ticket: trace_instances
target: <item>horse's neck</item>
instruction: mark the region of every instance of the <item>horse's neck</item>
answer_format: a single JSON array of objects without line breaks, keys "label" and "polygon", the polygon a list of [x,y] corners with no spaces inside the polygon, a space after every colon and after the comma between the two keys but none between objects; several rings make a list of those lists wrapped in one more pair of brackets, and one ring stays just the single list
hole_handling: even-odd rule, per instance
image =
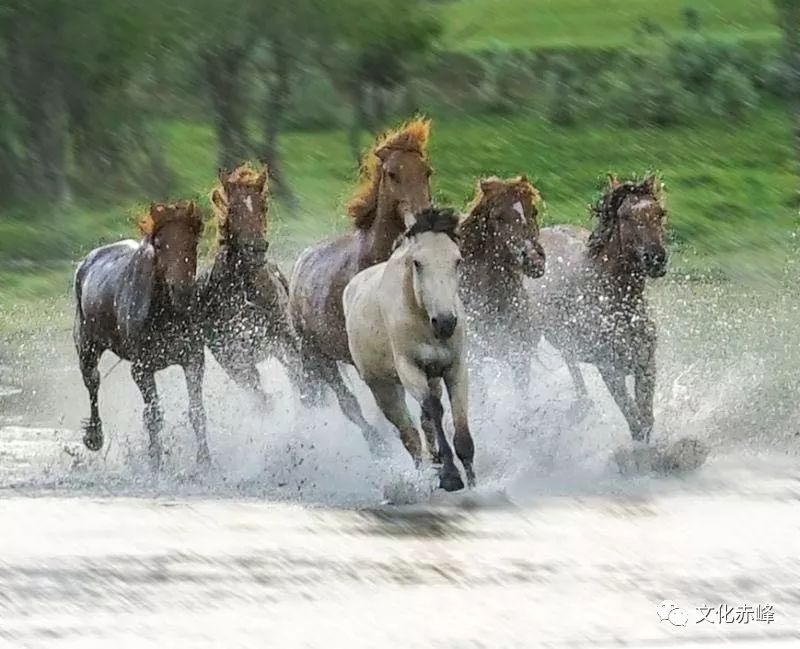
[{"label": "horse's neck", "polygon": [[621,261],[619,254],[615,252],[612,256],[601,253],[590,259],[590,263],[599,293],[606,295],[611,298],[610,305],[622,303],[637,305],[643,302],[644,296],[645,280],[643,276],[637,273],[632,273],[629,267]]},{"label": "horse's neck", "polygon": [[464,287],[469,298],[482,305],[491,307],[497,310],[504,309],[514,302],[515,298],[523,285],[523,280],[520,272],[492,258],[487,258],[479,254],[465,253],[462,272]]},{"label": "horse's neck", "polygon": [[388,207],[379,201],[374,220],[370,228],[362,232],[363,241],[359,257],[359,265],[362,269],[387,260],[391,255],[393,246],[398,237],[403,233],[404,229],[403,221],[396,212],[396,207]]}]

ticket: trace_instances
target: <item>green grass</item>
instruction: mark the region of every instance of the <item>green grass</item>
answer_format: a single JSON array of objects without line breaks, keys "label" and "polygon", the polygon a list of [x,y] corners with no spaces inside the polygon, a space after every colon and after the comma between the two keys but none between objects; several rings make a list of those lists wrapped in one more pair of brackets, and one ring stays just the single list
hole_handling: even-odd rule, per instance
[{"label": "green grass", "polygon": [[[430,154],[435,170],[433,185],[436,201],[461,207],[469,200],[478,176],[528,173],[546,200],[545,223],[571,222],[590,226],[586,206],[595,194],[598,177],[610,170],[622,174],[658,168],[666,180],[670,227],[677,254],[673,268],[678,272],[703,272],[750,279],[781,272],[797,209],[788,118],[781,109],[767,107],[739,126],[712,120],[681,128],[628,130],[609,126],[586,126],[558,129],[532,115],[490,119],[438,120],[433,125]],[[70,264],[96,244],[133,234],[131,204],[86,211],[77,206],[62,213],[16,215],[0,221],[0,258],[34,259],[23,267],[0,267],[0,309],[0,330],[9,328],[15,312],[41,302],[44,297],[68,295]],[[286,170],[302,206],[295,215],[275,203],[271,208],[271,251],[288,265],[304,245],[349,227],[341,209],[357,173],[343,132],[288,133],[283,141]],[[178,174],[175,196],[205,197],[214,183],[215,149],[211,131],[204,125],[172,123],[162,126],[169,157]],[[62,304],[55,311],[67,313]],[[45,320],[55,316],[46,311]]]},{"label": "green grass", "polygon": [[686,30],[682,10],[686,7],[696,8],[700,16],[701,27],[705,33],[723,39],[738,39],[744,37],[753,40],[777,38],[777,30],[774,24],[774,10],[769,0],[603,0],[458,0],[441,4],[445,27],[443,45],[448,50],[481,50],[499,42],[508,47],[522,49],[616,47],[636,44],[635,30],[645,18],[670,33],[676,34]]}]

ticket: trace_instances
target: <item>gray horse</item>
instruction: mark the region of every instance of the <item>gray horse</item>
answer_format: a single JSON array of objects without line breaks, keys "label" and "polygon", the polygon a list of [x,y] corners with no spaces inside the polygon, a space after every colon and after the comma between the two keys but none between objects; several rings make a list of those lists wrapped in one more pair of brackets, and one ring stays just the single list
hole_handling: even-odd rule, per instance
[{"label": "gray horse", "polygon": [[[592,233],[577,227],[563,226],[542,229],[540,239],[548,258],[548,272],[530,288],[544,338],[559,350],[570,370],[579,397],[586,405],[588,393],[577,363],[590,363],[596,366],[627,422],[634,440],[648,442],[654,423],[653,404],[656,376],[656,326],[648,314],[645,296],[646,279],[664,276],[667,266],[667,253],[664,242],[665,211],[662,204],[660,183],[653,175],[640,182],[632,181],[620,182],[613,178],[603,195],[592,209],[598,223]],[[634,396],[630,395],[625,382],[630,374],[634,379]]]}]

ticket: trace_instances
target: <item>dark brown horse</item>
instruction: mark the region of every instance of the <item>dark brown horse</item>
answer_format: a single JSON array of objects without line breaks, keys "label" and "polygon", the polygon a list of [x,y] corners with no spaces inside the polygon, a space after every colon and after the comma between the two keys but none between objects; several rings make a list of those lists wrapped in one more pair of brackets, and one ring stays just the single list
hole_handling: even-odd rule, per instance
[{"label": "dark brown horse", "polygon": [[322,386],[326,384],[332,388],[345,415],[360,427],[371,444],[377,441],[375,432],[365,419],[356,398],[345,385],[336,365],[337,361],[352,363],[348,345],[342,301],[344,287],[359,271],[388,259],[395,241],[413,221],[416,213],[430,206],[431,198],[429,183],[431,169],[426,156],[429,127],[428,121],[415,120],[381,137],[364,159],[361,172],[361,183],[346,209],[354,224],[354,230],[338,238],[320,243],[306,250],[295,264],[290,284],[290,306],[293,324],[300,339],[301,352],[306,378],[311,388],[311,397],[319,398]]},{"label": "dark brown horse", "polygon": [[289,322],[288,303],[288,283],[278,267],[266,259],[268,244],[266,239],[267,217],[266,186],[267,172],[243,165],[232,172],[219,171],[219,184],[212,192],[211,201],[215,211],[219,244],[212,267],[201,275],[198,291],[201,305],[204,340],[216,360],[237,384],[254,395],[267,410],[271,404],[261,388],[261,383],[256,364],[273,354],[285,363],[296,357],[295,345]]},{"label": "dark brown horse", "polygon": [[[537,219],[539,194],[524,176],[505,180],[490,178],[479,181],[477,192],[459,228],[463,261],[461,268],[461,294],[469,324],[471,366],[475,367],[486,356],[509,363],[515,378],[515,383],[526,395],[530,376],[530,356],[522,351],[538,341],[538,336],[532,333],[532,309],[529,296],[524,286],[524,277],[540,278],[545,270],[545,254],[538,240],[539,228]],[[481,392],[482,385],[477,372],[474,383]]]},{"label": "dark brown horse", "polygon": [[126,240],[95,249],[80,263],[75,276],[76,310],[74,337],[83,379],[90,396],[91,414],[85,426],[84,442],[90,450],[99,450],[103,445],[103,437],[98,405],[99,376],[98,363],[103,351],[109,350],[131,363],[131,374],[144,399],[144,425],[149,435],[149,455],[154,469],[159,468],[162,450],[159,436],[162,420],[154,373],[168,366],[178,364],[184,368],[189,398],[189,414],[198,442],[197,463],[206,464],[210,459],[206,436],[206,418],[202,401],[202,385],[204,370],[203,344],[197,323],[195,281],[198,242],[202,228],[201,218],[193,202],[174,204],[154,204],[140,223],[141,241]]},{"label": "dark brown horse", "polygon": [[[660,183],[653,175],[640,182],[611,180],[604,194],[592,209],[598,223],[591,234],[580,228],[564,226],[542,229],[541,240],[548,256],[548,272],[532,289],[545,338],[562,353],[573,377],[579,397],[585,400],[587,392],[578,366],[579,362],[595,364],[628,423],[633,440],[648,442],[654,422],[653,404],[656,376],[656,326],[648,314],[644,291],[646,279],[664,276],[667,266],[667,253],[664,242],[665,211],[662,202]],[[630,396],[625,380],[630,374],[634,377],[634,396]]]}]

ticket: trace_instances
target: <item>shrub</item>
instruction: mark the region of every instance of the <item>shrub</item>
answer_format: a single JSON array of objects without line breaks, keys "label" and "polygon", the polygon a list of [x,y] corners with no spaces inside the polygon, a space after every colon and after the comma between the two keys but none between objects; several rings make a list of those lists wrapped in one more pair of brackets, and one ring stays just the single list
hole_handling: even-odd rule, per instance
[{"label": "shrub", "polygon": [[564,126],[575,123],[579,106],[581,99],[577,90],[577,83],[579,75],[578,69],[570,60],[563,57],[557,57],[552,60],[549,70],[545,73],[544,92],[544,106],[545,116],[551,123]]},{"label": "shrub", "polygon": [[722,118],[738,120],[746,116],[758,102],[758,95],[749,77],[731,64],[725,64],[715,72],[709,92],[706,96],[706,104],[713,114]]}]

